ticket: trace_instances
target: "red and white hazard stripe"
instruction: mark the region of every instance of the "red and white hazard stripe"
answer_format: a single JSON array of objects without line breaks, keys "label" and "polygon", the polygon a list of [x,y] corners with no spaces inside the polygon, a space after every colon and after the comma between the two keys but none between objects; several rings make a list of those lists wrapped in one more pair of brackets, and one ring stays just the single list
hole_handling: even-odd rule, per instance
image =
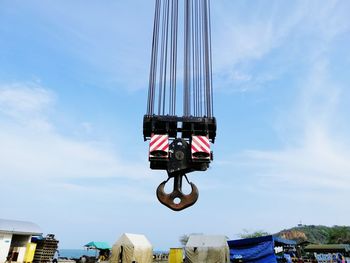
[{"label": "red and white hazard stripe", "polygon": [[[154,134],[151,136],[150,147],[150,151],[149,149],[150,155],[151,157],[152,155],[152,153],[162,151],[160,152],[164,152],[164,158],[168,157],[169,146],[168,135],[160,134]],[[159,155],[158,157],[160,157]]]},{"label": "red and white hazard stripe", "polygon": [[[192,158],[200,158],[209,159],[210,157],[210,145],[209,138],[206,136],[194,136],[193,134],[192,138],[191,149],[192,154]],[[200,156],[202,157],[198,157],[199,156]]]}]

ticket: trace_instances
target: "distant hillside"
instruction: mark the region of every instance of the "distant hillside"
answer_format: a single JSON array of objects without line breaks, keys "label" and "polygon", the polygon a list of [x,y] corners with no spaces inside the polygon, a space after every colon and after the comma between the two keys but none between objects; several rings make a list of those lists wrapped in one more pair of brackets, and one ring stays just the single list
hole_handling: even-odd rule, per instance
[{"label": "distant hillside", "polygon": [[298,242],[307,241],[318,244],[337,244],[346,243],[350,244],[350,226],[338,226],[328,227],[326,226],[305,225],[283,230],[276,234],[278,236],[287,239],[294,240]]}]

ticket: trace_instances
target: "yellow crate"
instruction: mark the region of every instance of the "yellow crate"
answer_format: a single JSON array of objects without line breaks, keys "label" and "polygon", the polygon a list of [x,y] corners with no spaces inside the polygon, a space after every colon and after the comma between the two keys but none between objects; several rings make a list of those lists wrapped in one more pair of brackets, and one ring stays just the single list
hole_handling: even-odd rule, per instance
[{"label": "yellow crate", "polygon": [[183,261],[183,252],[182,248],[170,248],[169,257],[169,261],[167,262],[172,263],[182,263]]},{"label": "yellow crate", "polygon": [[24,258],[24,263],[29,263],[33,262],[35,252],[37,244],[35,243],[28,243],[27,246]]}]

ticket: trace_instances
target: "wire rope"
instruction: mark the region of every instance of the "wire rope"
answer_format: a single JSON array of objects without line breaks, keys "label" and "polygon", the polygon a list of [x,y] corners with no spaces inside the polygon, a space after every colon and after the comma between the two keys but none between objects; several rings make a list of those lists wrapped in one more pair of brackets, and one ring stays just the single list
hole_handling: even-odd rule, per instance
[{"label": "wire rope", "polygon": [[213,112],[212,46],[211,35],[211,9],[210,0],[188,0],[184,1],[183,9],[183,32],[181,32],[183,39],[183,55],[182,66],[178,64],[179,50],[178,46],[179,36],[179,26],[182,22],[179,19],[179,0],[155,0],[155,8],[153,26],[152,48],[149,78],[149,85],[147,105],[147,115],[170,115],[174,116],[180,114],[177,110],[177,93],[179,82],[179,69],[183,68],[182,77],[182,102],[183,116],[206,117],[213,117]]}]

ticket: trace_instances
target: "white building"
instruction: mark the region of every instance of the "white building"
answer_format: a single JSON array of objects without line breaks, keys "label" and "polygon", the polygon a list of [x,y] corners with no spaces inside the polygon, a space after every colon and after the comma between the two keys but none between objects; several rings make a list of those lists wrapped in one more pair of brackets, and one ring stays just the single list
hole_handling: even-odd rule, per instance
[{"label": "white building", "polygon": [[43,234],[39,226],[35,224],[30,222],[11,220],[0,219],[0,263],[4,263],[10,254],[12,258],[12,262],[18,262],[22,263],[25,255],[27,244],[31,242],[32,236],[39,236]]}]

